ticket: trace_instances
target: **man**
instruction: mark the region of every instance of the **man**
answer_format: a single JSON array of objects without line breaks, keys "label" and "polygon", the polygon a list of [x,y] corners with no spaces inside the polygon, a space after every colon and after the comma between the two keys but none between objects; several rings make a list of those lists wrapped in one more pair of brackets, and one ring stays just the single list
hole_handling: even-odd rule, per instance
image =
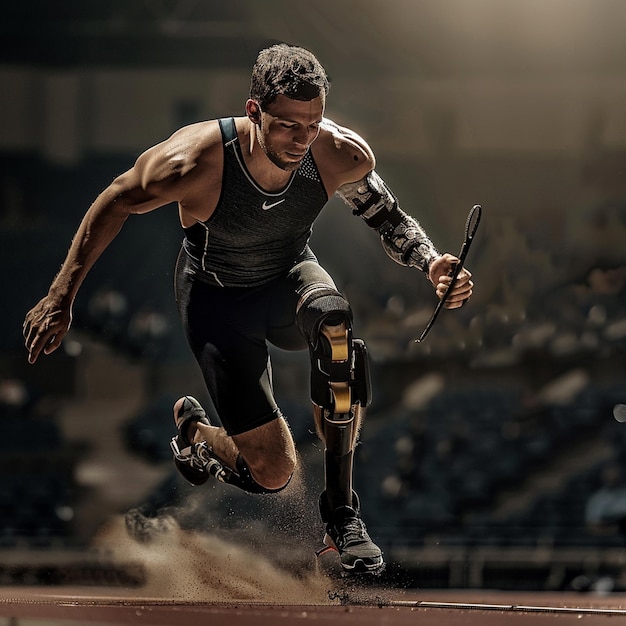
[{"label": "man", "polygon": [[[180,129],[167,140],[151,148],[97,197],[82,221],[64,263],[46,295],[26,316],[24,332],[30,362],[57,349],[71,324],[73,300],[93,263],[119,232],[129,215],[145,213],[176,201],[185,236],[177,265],[175,284],[178,307],[189,344],[201,368],[212,403],[205,411],[194,398],[183,396],[173,406],[178,434],[171,441],[176,467],[191,484],[203,484],[210,475],[252,493],[274,493],[286,487],[295,469],[296,457],[292,435],[273,397],[268,342],[284,349],[309,349],[311,361],[311,394],[317,431],[325,445],[325,489],[320,498],[320,513],[326,528],[325,544],[338,552],[345,571],[380,572],[383,566],[382,553],[368,535],[360,515],[360,502],[352,487],[353,452],[369,394],[367,356],[363,342],[353,338],[350,306],[308,246],[312,223],[335,192],[380,235],[384,249],[396,262],[425,271],[441,299],[450,285],[449,275],[458,259],[449,254],[440,255],[417,222],[400,210],[394,196],[374,171],[375,157],[364,139],[323,117],[329,82],[319,61],[307,50],[282,44],[261,51],[253,69],[250,94],[243,117],[206,121]],[[445,306],[458,308],[472,295],[471,273],[462,269]]]}]

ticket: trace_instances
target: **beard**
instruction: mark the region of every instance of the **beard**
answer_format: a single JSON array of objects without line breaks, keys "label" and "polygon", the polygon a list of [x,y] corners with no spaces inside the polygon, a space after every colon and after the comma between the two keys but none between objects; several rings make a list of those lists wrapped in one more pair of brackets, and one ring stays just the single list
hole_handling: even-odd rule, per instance
[{"label": "beard", "polygon": [[258,138],[258,142],[265,155],[275,165],[284,171],[291,172],[297,170],[300,166],[304,157],[304,156],[295,161],[285,159],[280,153],[270,148],[266,143],[261,133],[259,131]]},{"label": "beard", "polygon": [[295,161],[287,160],[284,158],[277,152],[270,150],[265,147],[263,147],[264,152],[268,159],[275,165],[281,169],[285,171],[291,172],[297,170],[300,166],[302,162],[303,157]]}]

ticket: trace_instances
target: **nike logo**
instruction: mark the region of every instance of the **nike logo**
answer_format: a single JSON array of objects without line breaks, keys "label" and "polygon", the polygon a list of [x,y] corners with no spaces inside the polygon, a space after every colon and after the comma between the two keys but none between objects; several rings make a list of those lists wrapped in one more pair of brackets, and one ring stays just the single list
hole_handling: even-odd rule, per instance
[{"label": "nike logo", "polygon": [[270,204],[266,201],[265,200],[263,204],[262,207],[263,210],[268,210],[280,204],[285,201],[285,198],[282,199],[277,201]]}]

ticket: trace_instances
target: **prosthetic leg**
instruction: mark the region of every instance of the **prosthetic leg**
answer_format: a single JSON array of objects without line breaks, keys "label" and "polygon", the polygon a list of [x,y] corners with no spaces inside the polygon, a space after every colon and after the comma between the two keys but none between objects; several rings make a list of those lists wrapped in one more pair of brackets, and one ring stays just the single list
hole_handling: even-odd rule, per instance
[{"label": "prosthetic leg", "polygon": [[381,551],[371,540],[360,517],[360,503],[352,485],[353,456],[361,422],[371,399],[369,370],[365,345],[361,340],[352,338],[351,313],[348,303],[335,291],[317,292],[307,307],[307,312],[301,314],[306,324],[317,313],[316,322],[307,328],[310,342],[311,370],[311,395],[316,426],[319,436],[325,443],[325,489],[320,498],[320,514],[326,526],[325,548],[319,551],[318,556],[330,548],[338,551],[344,571],[377,572],[382,571],[383,563]]},{"label": "prosthetic leg", "polygon": [[360,340],[353,340],[350,328],[345,321],[329,318],[321,325],[318,349],[313,351],[311,379],[311,392],[315,422],[325,445],[325,500],[331,510],[344,506],[353,506],[352,472],[354,451],[361,422],[370,400],[369,372],[365,344]]}]

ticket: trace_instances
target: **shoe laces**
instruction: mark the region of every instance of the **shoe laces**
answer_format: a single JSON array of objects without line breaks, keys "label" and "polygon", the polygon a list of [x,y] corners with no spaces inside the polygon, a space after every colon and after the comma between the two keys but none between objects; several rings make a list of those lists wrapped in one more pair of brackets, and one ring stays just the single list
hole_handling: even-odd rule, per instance
[{"label": "shoe laces", "polygon": [[355,514],[353,515],[347,515],[336,527],[338,537],[344,545],[362,542],[370,540],[362,520]]}]

